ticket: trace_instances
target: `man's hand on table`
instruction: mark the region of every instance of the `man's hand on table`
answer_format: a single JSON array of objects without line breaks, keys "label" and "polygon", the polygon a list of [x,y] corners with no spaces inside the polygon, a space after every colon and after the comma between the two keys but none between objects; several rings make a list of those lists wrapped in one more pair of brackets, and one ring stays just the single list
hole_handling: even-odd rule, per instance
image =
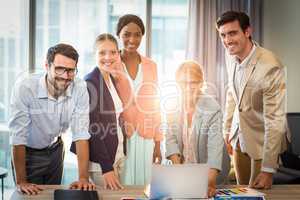
[{"label": "man's hand on table", "polygon": [[24,193],[22,194],[31,195],[35,195],[39,194],[42,190],[44,190],[43,186],[35,184],[24,182],[17,184],[17,189],[18,191]]},{"label": "man's hand on table", "polygon": [[250,185],[250,187],[257,189],[270,189],[272,185],[273,179],[273,175],[272,173],[264,172],[260,172],[258,176],[256,178],[253,184]]}]

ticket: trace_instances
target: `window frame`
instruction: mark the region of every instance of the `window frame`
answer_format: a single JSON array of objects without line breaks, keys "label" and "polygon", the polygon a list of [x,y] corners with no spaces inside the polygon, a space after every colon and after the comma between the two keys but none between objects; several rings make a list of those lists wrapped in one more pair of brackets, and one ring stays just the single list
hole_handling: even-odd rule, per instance
[{"label": "window frame", "polygon": [[[36,8],[37,0],[29,0],[29,51],[28,57],[29,63],[29,69],[28,69],[30,73],[34,72],[37,68],[35,60],[36,48]],[[145,22],[146,35],[145,39],[146,39],[145,53],[147,57],[151,57],[151,52],[152,50],[151,45],[152,39],[151,41],[152,36],[151,32],[152,16],[152,0],[147,0],[146,3],[146,24]]]}]

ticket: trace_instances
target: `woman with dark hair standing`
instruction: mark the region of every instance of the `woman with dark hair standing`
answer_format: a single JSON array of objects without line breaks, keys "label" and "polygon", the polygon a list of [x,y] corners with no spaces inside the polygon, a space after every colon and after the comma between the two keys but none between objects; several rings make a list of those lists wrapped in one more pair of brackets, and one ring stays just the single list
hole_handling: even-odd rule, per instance
[{"label": "woman with dark hair standing", "polygon": [[[162,135],[159,128],[160,124],[160,113],[157,89],[157,68],[155,63],[150,59],[141,55],[138,51],[142,38],[145,32],[145,28],[141,19],[135,15],[128,14],[121,17],[118,22],[116,32],[123,45],[123,49],[121,51],[121,59],[125,66],[126,71],[132,81],[135,95],[136,97],[135,101],[136,113],[133,113],[135,118],[135,124],[133,130],[127,130],[126,135],[128,136],[127,147],[127,158],[125,162],[124,171],[122,182],[127,185],[144,185],[149,183],[150,179],[152,163],[155,162],[160,163],[161,159],[160,142],[162,138]],[[133,126],[125,126],[129,128]]]}]

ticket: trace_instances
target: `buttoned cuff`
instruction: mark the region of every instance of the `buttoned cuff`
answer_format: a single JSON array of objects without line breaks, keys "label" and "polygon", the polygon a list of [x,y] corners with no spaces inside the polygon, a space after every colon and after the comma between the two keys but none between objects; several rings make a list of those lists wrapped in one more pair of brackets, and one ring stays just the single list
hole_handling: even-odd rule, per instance
[{"label": "buttoned cuff", "polygon": [[263,172],[272,173],[273,174],[277,172],[277,170],[273,168],[267,167],[262,167],[261,170]]},{"label": "buttoned cuff", "polygon": [[166,158],[174,154],[178,154],[181,155],[179,150],[177,144],[168,144],[168,147],[165,149],[167,149],[165,153],[165,156]]}]

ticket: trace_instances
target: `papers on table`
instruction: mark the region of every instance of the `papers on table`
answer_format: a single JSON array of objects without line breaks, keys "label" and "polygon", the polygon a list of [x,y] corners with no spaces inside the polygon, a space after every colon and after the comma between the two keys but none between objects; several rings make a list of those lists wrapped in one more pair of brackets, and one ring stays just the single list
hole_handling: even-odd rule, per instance
[{"label": "papers on table", "polygon": [[222,189],[217,189],[217,193],[215,198],[213,199],[218,200],[238,200],[262,200],[266,199],[264,197],[265,194],[256,190],[250,188],[244,187],[236,187],[238,188]]}]

